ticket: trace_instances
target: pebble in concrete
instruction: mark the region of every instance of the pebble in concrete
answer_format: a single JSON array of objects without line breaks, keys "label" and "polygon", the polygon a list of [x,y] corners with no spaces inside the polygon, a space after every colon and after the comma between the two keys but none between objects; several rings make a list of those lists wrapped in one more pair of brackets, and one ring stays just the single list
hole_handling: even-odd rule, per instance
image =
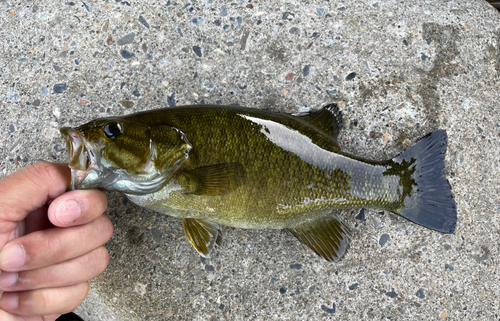
[{"label": "pebble in concrete", "polygon": [[[342,150],[371,160],[390,160],[427,133],[439,128],[448,130],[447,174],[457,203],[459,222],[455,234],[445,235],[427,230],[389,212],[379,216],[377,209],[347,210],[338,212],[353,234],[353,242],[345,258],[337,264],[327,263],[280,231],[244,231],[225,228],[223,244],[203,264],[184,237],[180,220],[123,204],[121,195],[110,193],[108,213],[116,227],[113,239],[107,245],[111,258],[108,269],[91,283],[91,294],[77,311],[89,321],[116,320],[222,319],[267,318],[273,314],[287,320],[316,320],[333,316],[325,308],[347,320],[370,319],[496,319],[497,278],[499,229],[500,175],[498,167],[500,119],[498,110],[500,61],[499,14],[485,2],[448,1],[436,6],[426,1],[313,1],[307,3],[293,0],[276,4],[270,2],[234,3],[171,1],[160,4],[128,1],[111,1],[105,6],[89,1],[60,3],[45,1],[35,4],[3,2],[0,21],[0,123],[0,171],[2,177],[36,160],[68,161],[58,129],[63,126],[74,126],[99,117],[108,117],[156,108],[167,108],[189,104],[229,104],[293,113],[305,108],[314,109],[336,101],[344,113],[344,127],[338,139]],[[135,37],[123,45],[117,43],[132,32]],[[380,241],[383,234],[391,236],[382,247]],[[65,84],[66,90],[55,90],[55,84]],[[151,233],[155,228],[161,233],[161,239]],[[393,292],[398,295],[392,298],[384,294]],[[289,267],[301,263],[301,270]],[[192,47],[200,47],[200,57]]]}]

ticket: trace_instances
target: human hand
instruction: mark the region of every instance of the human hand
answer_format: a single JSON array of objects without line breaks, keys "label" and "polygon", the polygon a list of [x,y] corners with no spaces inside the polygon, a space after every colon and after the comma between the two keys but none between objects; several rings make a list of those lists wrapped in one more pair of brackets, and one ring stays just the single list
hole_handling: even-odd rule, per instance
[{"label": "human hand", "polygon": [[66,164],[38,162],[0,180],[0,321],[52,321],[64,313],[72,311],[83,301],[89,290],[88,281],[101,273],[107,266],[109,259],[108,252],[102,245],[110,239],[113,231],[112,224],[108,217],[102,215],[107,206],[107,200],[104,192],[96,190],[78,190],[66,192],[70,179],[70,171]]}]

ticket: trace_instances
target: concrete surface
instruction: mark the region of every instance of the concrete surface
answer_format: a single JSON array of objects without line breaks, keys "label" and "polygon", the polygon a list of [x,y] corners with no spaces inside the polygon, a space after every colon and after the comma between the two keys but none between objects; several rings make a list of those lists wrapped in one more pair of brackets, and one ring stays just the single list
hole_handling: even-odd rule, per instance
[{"label": "concrete surface", "polygon": [[40,159],[62,162],[67,158],[64,141],[57,132],[60,126],[80,124],[97,117],[126,114],[142,110],[194,103],[234,104],[290,112],[314,108],[336,101],[342,105],[346,125],[340,137],[343,148],[366,158],[381,159],[392,157],[430,131],[441,128],[448,131],[447,173],[457,202],[459,220],[455,234],[445,235],[422,228],[390,213],[370,210],[341,212],[353,232],[353,243],[347,255],[339,264],[328,263],[282,232],[225,228],[224,243],[211,260],[202,260],[187,242],[179,220],[138,208],[116,193],[109,194],[109,214],[117,230],[108,245],[112,260],[107,270],[92,282],[92,293],[77,312],[88,321],[115,320],[348,320],[371,319],[412,320],[499,320],[500,285],[499,256],[500,236],[499,150],[500,132],[499,82],[500,63],[500,14],[485,1],[388,0],[276,1],[97,1],[22,1],[0,0],[0,176],[4,176]]}]

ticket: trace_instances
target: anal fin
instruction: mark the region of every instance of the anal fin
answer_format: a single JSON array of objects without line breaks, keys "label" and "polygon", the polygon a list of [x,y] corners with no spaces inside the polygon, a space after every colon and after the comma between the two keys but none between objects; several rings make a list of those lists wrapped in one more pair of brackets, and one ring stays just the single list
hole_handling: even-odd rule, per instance
[{"label": "anal fin", "polygon": [[329,261],[338,262],[343,256],[349,246],[351,235],[348,229],[337,216],[326,216],[319,219],[299,225],[295,227],[286,229],[285,230],[297,238],[299,241],[308,246],[317,254]]},{"label": "anal fin", "polygon": [[215,245],[220,246],[222,242],[222,229],[218,224],[198,219],[191,219],[187,218],[182,220],[183,224],[184,231],[188,239],[192,245],[198,252],[202,256],[208,258]]}]

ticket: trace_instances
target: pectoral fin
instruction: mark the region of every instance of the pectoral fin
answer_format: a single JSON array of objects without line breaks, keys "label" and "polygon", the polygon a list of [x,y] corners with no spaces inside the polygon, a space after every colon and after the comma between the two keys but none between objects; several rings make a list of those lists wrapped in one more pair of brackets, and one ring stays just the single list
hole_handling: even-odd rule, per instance
[{"label": "pectoral fin", "polygon": [[183,187],[186,193],[198,195],[221,195],[232,191],[240,186],[245,181],[245,173],[244,166],[240,163],[225,163],[208,166],[199,167],[183,173],[177,178],[176,183]]},{"label": "pectoral fin", "polygon": [[350,232],[337,216],[327,216],[314,221],[305,223],[293,228],[284,229],[296,237],[300,241],[311,248],[316,253],[324,258],[328,261],[338,262],[346,252],[351,238]]},{"label": "pectoral fin", "polygon": [[185,233],[190,242],[200,255],[207,258],[209,256],[215,245],[220,246],[222,242],[222,230],[218,224],[198,219],[184,219],[182,220]]}]

